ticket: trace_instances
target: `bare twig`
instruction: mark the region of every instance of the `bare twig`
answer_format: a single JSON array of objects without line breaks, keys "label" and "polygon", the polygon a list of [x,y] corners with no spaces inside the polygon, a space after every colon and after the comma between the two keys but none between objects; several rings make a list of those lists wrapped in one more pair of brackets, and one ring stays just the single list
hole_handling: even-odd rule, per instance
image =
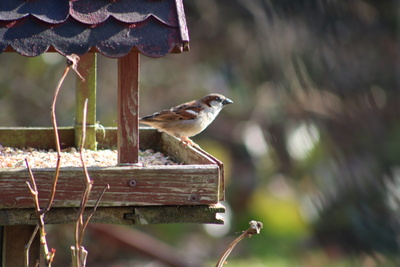
[{"label": "bare twig", "polygon": [[25,159],[25,161],[30,177],[30,182],[28,181],[26,181],[26,183],[32,195],[35,207],[35,212],[38,214],[36,215],[40,215],[40,208],[38,196],[38,192],[36,184],[33,173],[30,167],[29,163],[27,159]]},{"label": "bare twig", "polygon": [[85,260],[87,252],[85,252],[81,245],[83,238],[83,214],[92,188],[93,182],[90,178],[87,169],[84,159],[84,146],[86,135],[86,119],[87,107],[88,99],[86,99],[84,104],[83,113],[82,126],[83,124],[82,133],[82,137],[80,149],[80,157],[82,164],[83,171],[85,176],[85,190],[82,195],[81,202],[75,227],[75,256],[74,260],[76,267],[85,266]]},{"label": "bare twig", "polygon": [[86,99],[84,103],[83,111],[83,115],[82,124],[83,125],[82,132],[82,137],[80,149],[80,157],[82,165],[86,180],[86,184],[90,184],[92,182],[88,173],[86,165],[84,159],[84,146],[86,138],[86,121],[87,109],[88,99]]},{"label": "bare twig", "polygon": [[39,192],[38,192],[34,176],[27,160],[26,163],[30,176],[30,182],[26,182],[34,201],[36,214],[38,222],[37,226],[28,243],[25,249],[25,264],[29,264],[29,249],[38,230],[40,234],[40,241],[46,262],[46,266],[51,266],[55,253],[55,249],[49,250],[47,244],[45,228],[44,227],[44,216],[50,209],[55,197],[57,183],[58,181],[61,163],[61,152],[55,108],[59,92],[62,85],[69,71],[70,67],[83,79],[76,69],[77,63],[80,58],[76,55],[72,55],[67,57],[67,65],[57,85],[53,98],[51,109],[51,115],[54,133],[56,149],[57,151],[57,160],[56,167],[52,183],[52,188],[49,199],[45,206],[41,210],[39,202]]},{"label": "bare twig", "polygon": [[90,220],[96,211],[100,202],[101,199],[106,191],[106,190],[110,189],[110,187],[108,183],[103,189],[98,199],[97,200],[95,205],[92,211],[87,218],[83,225],[83,231],[85,231]]},{"label": "bare twig", "polygon": [[29,267],[29,254],[30,248],[35,237],[39,229],[39,225],[37,224],[34,231],[31,236],[26,246],[25,247],[24,251],[25,255],[25,260],[24,267]]},{"label": "bare twig", "polygon": [[84,232],[89,222],[97,208],[100,201],[105,192],[109,187],[109,185],[105,186],[96,203],[94,208],[92,212],[84,222],[83,216],[91,191],[93,184],[93,182],[90,177],[84,160],[84,147],[86,135],[86,121],[87,107],[88,99],[86,99],[84,104],[82,124],[83,124],[82,132],[82,136],[80,150],[80,157],[82,164],[83,171],[85,176],[85,190],[82,195],[81,202],[75,227],[75,246],[71,247],[71,251],[73,258],[73,266],[76,267],[85,266],[86,262],[86,258],[88,253],[82,246]]},{"label": "bare twig", "polygon": [[27,159],[25,159],[26,164],[28,171],[30,175],[30,182],[26,182],[34,201],[35,207],[35,213],[37,217],[38,221],[37,225],[25,249],[25,263],[27,267],[29,264],[29,250],[35,236],[38,231],[40,235],[40,244],[42,245],[42,249],[47,266],[51,266],[51,264],[55,254],[55,250],[49,251],[47,243],[46,234],[44,227],[44,219],[45,213],[41,213],[39,202],[38,192],[34,176]]},{"label": "bare twig", "polygon": [[216,266],[217,267],[221,267],[225,262],[227,258],[233,249],[236,245],[238,243],[243,239],[246,237],[250,237],[255,234],[259,234],[263,226],[264,225],[260,222],[252,220],[252,221],[249,222],[250,226],[246,231],[245,231],[237,238],[231,243],[227,249],[223,254],[219,260]]},{"label": "bare twig", "polygon": [[61,157],[61,152],[60,143],[57,124],[55,109],[56,107],[56,103],[60,89],[68,73],[70,68],[71,68],[77,73],[79,77],[83,78],[76,69],[79,59],[78,55],[71,55],[67,56],[67,65],[62,76],[57,85],[53,99],[51,110],[51,116],[53,125],[56,147],[57,155],[57,159],[56,168],[53,180],[52,190],[48,201],[46,205],[40,212],[42,214],[46,213],[50,208],[54,200],[59,174],[61,163],[60,165]]},{"label": "bare twig", "polygon": [[66,55],[67,60],[67,64],[71,67],[83,82],[85,81],[84,77],[79,73],[77,69],[79,60],[80,60],[79,56],[76,55],[76,54]]}]

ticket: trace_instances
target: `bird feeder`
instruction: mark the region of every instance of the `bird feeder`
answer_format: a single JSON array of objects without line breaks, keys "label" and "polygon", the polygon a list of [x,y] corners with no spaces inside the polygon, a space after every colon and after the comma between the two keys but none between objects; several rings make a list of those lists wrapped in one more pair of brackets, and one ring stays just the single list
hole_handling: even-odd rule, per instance
[{"label": "bird feeder", "polygon": [[[107,167],[88,167],[89,172],[94,182],[92,193],[87,205],[93,207],[104,184],[109,184],[110,188],[104,195],[91,222],[126,224],[185,223],[224,223],[216,214],[225,210],[218,202],[224,199],[224,175],[222,163],[215,158],[199,148],[183,146],[178,139],[148,128],[140,129],[138,125],[139,81],[139,68],[140,54],[150,57],[162,57],[169,53],[181,53],[189,50],[189,38],[182,0],[81,0],[77,1],[61,0],[3,0],[0,6],[0,53],[15,52],[26,57],[35,57],[44,53],[55,52],[65,56],[73,54],[80,56],[78,70],[86,81],[77,80],[76,121],[74,126],[59,128],[60,141],[63,147],[73,147],[78,145],[82,130],[81,114],[84,101],[88,99],[85,146],[90,149],[114,147],[118,148],[118,165]],[[25,167],[9,169],[0,169],[0,223],[3,227],[3,248],[8,253],[7,233],[23,230],[23,225],[36,225],[31,197],[25,183],[30,177]],[[118,94],[118,128],[96,129],[96,76],[97,53],[118,60],[118,82],[116,94]],[[66,167],[61,169],[54,202],[46,216],[46,224],[69,223],[76,221],[76,209],[79,205],[83,185],[81,167]],[[4,147],[33,147],[43,149],[54,149],[55,141],[52,128],[2,127],[0,131],[0,144]],[[138,161],[138,150],[149,148],[161,152],[183,164],[170,166],[139,166]],[[50,189],[54,169],[34,169],[40,196],[44,202]]]}]

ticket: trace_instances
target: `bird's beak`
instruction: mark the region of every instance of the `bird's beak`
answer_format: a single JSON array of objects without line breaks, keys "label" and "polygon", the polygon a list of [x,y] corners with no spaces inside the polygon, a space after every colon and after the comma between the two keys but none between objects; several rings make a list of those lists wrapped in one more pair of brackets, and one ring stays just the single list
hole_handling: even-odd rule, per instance
[{"label": "bird's beak", "polygon": [[233,101],[227,98],[222,102],[223,105],[232,104],[233,102]]}]

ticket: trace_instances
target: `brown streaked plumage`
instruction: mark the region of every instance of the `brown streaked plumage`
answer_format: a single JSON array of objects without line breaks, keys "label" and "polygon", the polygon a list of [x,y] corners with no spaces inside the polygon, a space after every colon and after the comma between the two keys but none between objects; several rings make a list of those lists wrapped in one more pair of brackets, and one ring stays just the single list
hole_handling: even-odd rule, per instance
[{"label": "brown streaked plumage", "polygon": [[153,114],[139,119],[140,123],[146,124],[165,132],[170,135],[180,138],[183,143],[191,145],[195,144],[188,138],[196,135],[205,129],[216,117],[225,105],[233,103],[233,101],[220,94],[213,93],[215,94],[210,94],[198,100],[194,100]]}]

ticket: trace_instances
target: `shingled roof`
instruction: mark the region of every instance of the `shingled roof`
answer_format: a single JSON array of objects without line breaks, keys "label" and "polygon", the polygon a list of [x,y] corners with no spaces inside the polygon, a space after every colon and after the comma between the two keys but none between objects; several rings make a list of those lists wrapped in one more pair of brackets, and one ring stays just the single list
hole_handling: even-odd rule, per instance
[{"label": "shingled roof", "polygon": [[182,0],[0,0],[0,53],[6,51],[15,51],[24,56],[37,56],[47,51],[56,51],[63,55],[75,54],[82,55],[89,51],[98,52],[109,57],[122,57],[134,49],[145,55],[152,57],[160,57],[171,52],[180,52],[189,50],[188,43],[189,39]]}]

